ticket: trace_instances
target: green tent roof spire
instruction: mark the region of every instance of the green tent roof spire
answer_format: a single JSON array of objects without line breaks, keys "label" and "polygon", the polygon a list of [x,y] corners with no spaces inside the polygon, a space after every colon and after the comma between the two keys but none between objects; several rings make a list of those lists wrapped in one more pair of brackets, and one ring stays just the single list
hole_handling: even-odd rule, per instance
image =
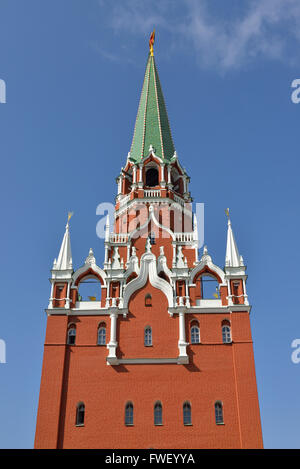
[{"label": "green tent roof spire", "polygon": [[130,153],[130,159],[136,163],[140,162],[146,155],[148,157],[150,145],[153,146],[156,155],[160,157],[164,162],[168,162],[173,158],[175,150],[172,138],[166,107],[156,66],[154,56],[149,53],[141,95],[138,110]]}]

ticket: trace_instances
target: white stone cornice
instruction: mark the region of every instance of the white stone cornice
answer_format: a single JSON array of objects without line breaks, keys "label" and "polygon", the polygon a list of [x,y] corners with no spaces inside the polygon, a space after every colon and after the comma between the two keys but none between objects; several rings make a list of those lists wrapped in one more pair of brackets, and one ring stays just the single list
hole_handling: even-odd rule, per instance
[{"label": "white stone cornice", "polygon": [[224,268],[225,272],[225,278],[227,278],[227,279],[236,277],[241,278],[247,278],[247,275],[245,274],[246,268],[246,266],[234,267],[229,267],[227,266]]},{"label": "white stone cornice", "polygon": [[142,198],[135,198],[128,200],[124,206],[120,206],[120,208],[119,209],[115,211],[114,217],[116,218],[123,214],[124,212],[129,211],[129,208],[132,208],[134,205],[144,203],[150,203],[153,205],[157,205],[168,204],[174,208],[177,208],[174,206],[178,206],[179,209],[183,210],[184,215],[185,215],[191,218],[193,214],[191,210],[186,209],[184,205],[184,201],[182,199],[183,205],[179,204],[180,203],[177,204],[175,200],[168,197],[144,197]]},{"label": "white stone cornice", "polygon": [[180,357],[172,358],[126,358],[122,359],[107,357],[107,364],[110,365],[118,365],[120,364],[125,365],[152,364],[188,364],[189,362],[188,356],[183,356],[185,357],[178,356]]}]

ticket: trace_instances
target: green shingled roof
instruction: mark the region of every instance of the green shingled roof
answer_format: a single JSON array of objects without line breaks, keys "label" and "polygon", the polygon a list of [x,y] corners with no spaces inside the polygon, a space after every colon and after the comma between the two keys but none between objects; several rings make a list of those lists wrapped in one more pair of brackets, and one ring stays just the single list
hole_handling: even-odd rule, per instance
[{"label": "green shingled roof", "polygon": [[130,159],[135,162],[139,162],[143,157],[148,156],[150,144],[154,147],[156,155],[163,159],[165,162],[169,162],[174,155],[175,150],[173,142],[164,99],[157,70],[155,63],[154,57],[149,54],[139,106],[135,126],[133,139],[130,152]]}]

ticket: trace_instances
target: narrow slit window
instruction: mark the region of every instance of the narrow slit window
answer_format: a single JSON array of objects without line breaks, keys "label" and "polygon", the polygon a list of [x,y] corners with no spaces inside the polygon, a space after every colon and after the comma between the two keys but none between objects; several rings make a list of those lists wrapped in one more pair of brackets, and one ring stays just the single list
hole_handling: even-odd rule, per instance
[{"label": "narrow slit window", "polygon": [[130,426],[134,425],[133,424],[133,404],[130,402],[126,404],[125,411],[125,425]]},{"label": "narrow slit window", "polygon": [[147,307],[151,307],[152,305],[152,298],[151,293],[150,295],[149,293],[145,295],[145,306]]},{"label": "narrow slit window", "polygon": [[101,323],[98,329],[98,337],[97,344],[100,345],[105,345],[106,343],[106,325],[103,323],[102,325]]},{"label": "narrow slit window", "polygon": [[216,402],[215,405],[215,418],[216,424],[222,424],[224,423],[223,416],[223,407],[221,402]]},{"label": "narrow slit window", "polygon": [[230,325],[226,322],[226,323],[222,325],[222,339],[223,343],[230,343],[232,342],[231,333],[231,329]]},{"label": "narrow slit window", "polygon": [[147,346],[152,346],[152,330],[150,326],[147,326],[144,331],[144,345]]},{"label": "narrow slit window", "polygon": [[200,329],[198,323],[195,323],[195,322],[191,324],[191,331],[190,329],[191,337],[191,343],[194,344],[200,343]]},{"label": "narrow slit window", "polygon": [[191,420],[191,406],[189,402],[185,402],[183,406],[183,421],[184,425],[191,425],[192,421]]},{"label": "narrow slit window", "polygon": [[76,339],[76,330],[75,326],[73,326],[69,328],[68,333],[68,337],[67,341],[68,345],[75,345]]},{"label": "narrow slit window", "polygon": [[154,408],[154,425],[162,425],[162,404],[160,402],[156,402]]},{"label": "narrow slit window", "polygon": [[84,425],[85,411],[85,407],[84,403],[80,403],[77,405],[76,414],[76,425],[80,426]]}]

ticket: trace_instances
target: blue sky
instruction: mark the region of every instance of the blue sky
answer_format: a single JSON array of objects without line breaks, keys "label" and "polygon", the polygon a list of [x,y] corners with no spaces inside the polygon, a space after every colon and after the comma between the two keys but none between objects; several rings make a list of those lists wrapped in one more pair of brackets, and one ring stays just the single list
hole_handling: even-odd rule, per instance
[{"label": "blue sky", "polygon": [[124,164],[129,150],[147,56],[149,33],[156,26],[155,55],[166,100],[175,146],[181,161],[191,176],[191,188],[194,202],[205,202],[205,241],[216,265],[224,266],[226,235],[224,208],[230,207],[233,226],[239,249],[247,265],[249,299],[253,306],[251,316],[264,442],[266,448],[299,448],[300,388],[300,366],[291,362],[291,342],[300,336],[298,269],[300,263],[299,240],[299,134],[300,106],[291,102],[291,82],[300,76],[300,3],[296,0],[226,0],[134,1],[64,0],[0,0],[0,79],[5,80],[7,91],[7,104],[0,104],[1,194],[1,291],[0,338],[6,341],[8,363],[0,365],[1,448],[29,448],[33,446],[46,321],[45,311],[50,293],[49,271],[60,247],[68,210],[75,211],[71,223],[71,236],[74,266],[80,267],[92,246],[99,265],[103,260],[103,245],[96,235],[96,206],[102,202],[113,202],[116,191],[115,178]]}]

